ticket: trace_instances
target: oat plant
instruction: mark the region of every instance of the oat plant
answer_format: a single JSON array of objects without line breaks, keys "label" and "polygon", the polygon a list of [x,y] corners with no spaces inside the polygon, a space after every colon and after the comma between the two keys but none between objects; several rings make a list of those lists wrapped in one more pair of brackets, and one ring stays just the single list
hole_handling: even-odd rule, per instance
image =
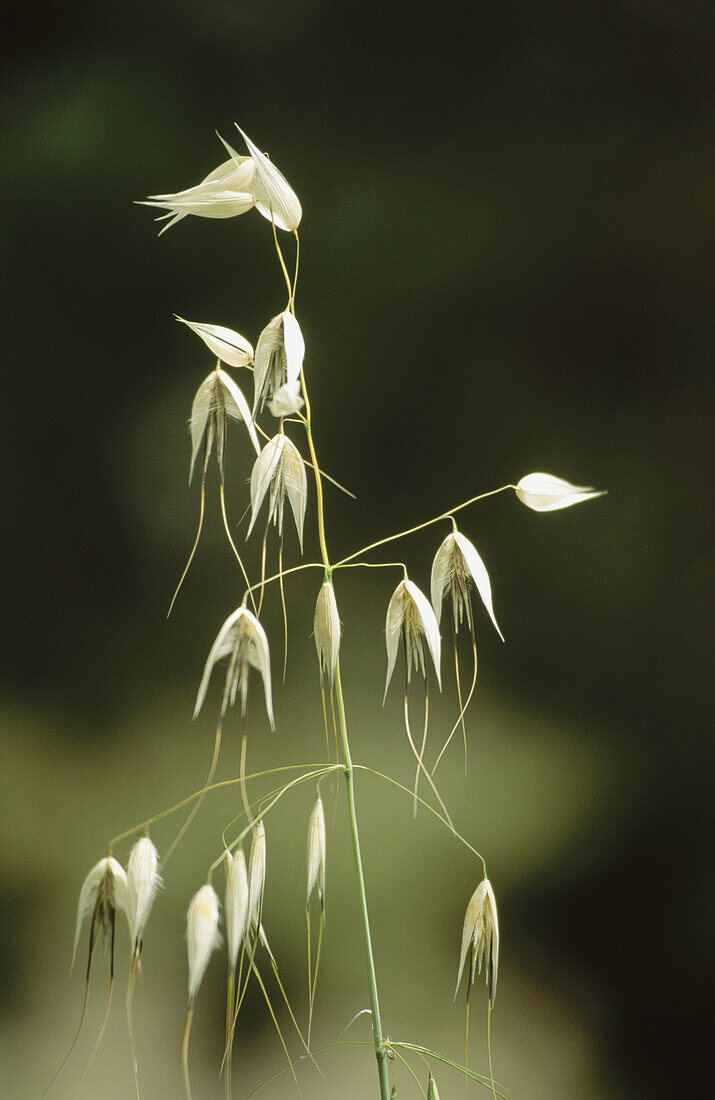
[{"label": "oat plant", "polygon": [[[330,778],[346,787],[338,810],[347,814],[356,882],[378,1094],[382,1100],[397,1097],[396,1066],[403,1069],[401,1093],[437,1098],[439,1077],[450,1068],[496,1097],[506,1095],[493,1077],[490,1032],[499,965],[499,928],[496,897],[483,856],[457,830],[437,785],[436,768],[460,728],[466,762],[467,734],[465,719],[477,682],[477,635],[483,625],[503,636],[496,619],[488,570],[471,538],[459,528],[479,501],[505,491],[537,513],[562,509],[600,494],[543,472],[484,492],[336,560],[330,550],[324,491],[327,482],[342,489],[322,468],[317,453],[308,381],[307,353],[296,308],[301,207],[295,192],[270,158],[240,130],[247,152],[239,154],[223,140],[227,158],[201,182],[178,192],[151,196],[145,204],[161,209],[162,233],[187,216],[229,219],[255,209],[267,221],[267,242],[277,259],[285,284],[285,300],[266,303],[269,319],[254,346],[240,331],[213,323],[176,319],[205,345],[206,371],[190,406],[189,481],[200,475],[198,522],[194,541],[171,605],[188,577],[204,524],[211,463],[217,464],[220,517],[239,572],[243,600],[226,615],[199,674],[194,719],[209,709],[215,717],[215,741],[205,782],[193,794],[109,841],[105,855],[90,871],[80,892],[75,951],[84,921],[90,924],[83,1021],[97,941],[106,937],[110,946],[108,1015],[114,974],[114,936],[117,910],[124,912],[130,929],[126,1009],[137,1097],[141,1095],[141,1067],[133,1023],[133,999],[151,912],[164,876],[181,874],[176,861],[169,861],[204,800],[220,788],[235,786],[238,813],[219,836],[207,837],[206,882],[186,884],[188,979],[181,1057],[185,1092],[191,1098],[190,1055],[191,1025],[206,970],[225,949],[226,1001],[224,1057],[220,1066],[229,1100],[235,1090],[231,1074],[233,1046],[241,1041],[240,1012],[250,983],[260,987],[287,1059],[275,1077],[307,1061],[318,1074],[321,1051],[311,1047],[311,1021],[320,990],[319,973],[329,879],[326,824],[320,782]],[[483,1075],[456,1063],[420,1043],[388,1039],[382,1017],[359,833],[357,783],[367,764],[353,762],[353,742],[359,752],[360,731],[350,729],[344,698],[341,663],[340,577],[345,569],[380,567],[396,578],[386,610],[386,689],[401,692],[405,740],[416,767],[411,790],[388,776],[379,776],[444,828],[446,839],[465,846],[477,861],[474,881],[463,883],[467,904],[460,950],[455,930],[456,996],[466,969],[467,1001],[477,974],[484,972],[488,1010],[488,1072]],[[248,694],[264,711],[262,738],[281,723],[279,672],[289,658],[285,584],[309,584],[315,595],[314,636],[327,749],[325,762],[251,773],[248,768]],[[263,912],[272,808],[307,783],[315,788],[315,803],[306,827],[306,900],[308,1021],[300,1026],[279,975],[280,944],[270,939],[270,914]],[[230,521],[229,504],[240,487],[225,484],[225,455],[232,434],[244,432],[256,454],[252,469],[244,471],[250,486],[250,516]],[[412,579],[405,561],[383,561],[383,549],[418,531],[436,534],[429,598]],[[455,718],[449,730],[430,730],[430,691],[441,690],[443,646],[456,688]],[[242,729],[239,774],[217,784],[215,780],[224,723],[230,720]],[[283,646],[268,637],[260,618],[265,598],[276,588],[283,608]],[[308,495],[313,494],[319,556],[301,561]],[[161,856],[149,835],[164,819],[185,816]],[[255,575],[250,575],[239,548],[244,537],[259,543]],[[457,644],[460,629],[469,634],[471,666],[465,677]],[[125,871],[113,853],[134,838]],[[347,1040],[336,1034],[331,1047]]]}]

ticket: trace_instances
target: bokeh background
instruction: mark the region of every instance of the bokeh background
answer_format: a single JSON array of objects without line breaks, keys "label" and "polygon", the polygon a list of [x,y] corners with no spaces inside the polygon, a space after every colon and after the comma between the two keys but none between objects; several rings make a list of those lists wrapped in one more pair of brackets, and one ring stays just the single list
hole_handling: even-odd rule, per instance
[{"label": "bokeh background", "polygon": [[[425,5],[328,0],[93,4],[71,0],[41,9],[10,3],[2,36],[3,520],[0,819],[0,1093],[11,1100],[39,1097],[68,1047],[80,1016],[83,963],[68,977],[78,887],[110,838],[201,786],[212,751],[211,713],[190,722],[197,681],[216,628],[239,599],[240,584],[220,527],[215,482],[211,480],[201,549],[171,620],[165,610],[192,540],[198,509],[197,485],[187,491],[189,405],[212,360],[172,314],[234,327],[252,339],[285,302],[268,224],[254,212],[228,223],[188,219],[157,241],[151,213],[132,200],[194,184],[224,158],[214,130],[230,139],[236,120],[280,165],[304,202],[299,313],[306,337],[317,441],[324,467],[357,494],[356,502],[328,489],[329,537],[336,557],[475,494],[541,469],[609,490],[609,496],[566,512],[537,516],[506,494],[469,510],[461,523],[488,563],[505,647],[479,613],[480,685],[469,719],[469,776],[456,738],[438,774],[458,827],[486,856],[502,914],[501,982],[493,1023],[495,1073],[516,1100],[667,1097],[706,1094],[707,919],[712,915],[705,707],[710,668],[709,280],[712,27],[705,2],[612,0]],[[463,1058],[464,1005],[452,999],[464,908],[480,876],[474,860],[406,797],[363,775],[358,794],[386,1032]],[[144,1098],[180,1097],[178,1054],[185,984],[184,911],[239,804],[232,791],[208,803],[170,864],[151,920],[135,1014]],[[356,759],[412,783],[397,686],[382,709],[385,607],[400,573],[375,571],[339,577],[344,674]],[[318,574],[289,581],[290,661],[273,737],[256,706],[249,719],[249,767],[324,760],[325,748],[311,629]],[[328,920],[313,1039],[329,1044],[367,1003],[343,800],[329,796]],[[304,841],[313,790],[303,787],[269,819],[266,925],[299,1017],[305,1021]],[[117,1099],[134,1095],[123,1007],[127,936],[119,929],[117,994],[105,1041],[83,1080],[106,1000],[106,961],[98,957],[86,1031],[52,1095]],[[196,1096],[219,1097],[224,958],[216,957],[200,996],[191,1053]],[[236,1052],[235,1095],[244,1096],[285,1064],[264,1004],[248,997]],[[303,1096],[361,1098],[375,1095],[370,1049],[339,1047],[299,1074]],[[246,504],[251,453],[238,427],[229,438],[229,510],[237,523]],[[399,552],[422,587],[446,525],[405,541]],[[435,705],[429,742],[434,755],[457,710],[447,659],[444,696]],[[470,1062],[486,1071],[484,989],[472,998]],[[228,722],[220,775],[236,774],[240,731]],[[273,595],[265,619],[279,667],[280,611]],[[437,1075],[442,1098],[462,1095],[462,1080],[444,1068]],[[180,820],[172,817],[151,834],[165,851]],[[297,1095],[286,1074],[262,1095]],[[420,1093],[397,1065],[399,1099]],[[342,1038],[370,1040],[364,1015]]]}]

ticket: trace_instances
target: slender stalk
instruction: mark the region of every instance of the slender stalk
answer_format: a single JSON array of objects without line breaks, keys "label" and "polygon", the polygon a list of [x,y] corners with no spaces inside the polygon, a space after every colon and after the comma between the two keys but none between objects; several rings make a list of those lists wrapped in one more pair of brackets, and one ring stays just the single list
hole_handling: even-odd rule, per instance
[{"label": "slender stalk", "polygon": [[377,985],[362,862],[361,857],[355,798],[354,772],[350,750],[341,681],[339,659],[335,674],[335,693],[338,711],[339,725],[345,765],[344,772],[345,777],[353,854],[358,890],[361,920],[367,967],[375,1051],[378,1066],[381,1100],[389,1100],[390,1091],[387,1058],[382,1031]]},{"label": "slender stalk", "polygon": [[[375,968],[360,847],[355,796],[354,772],[348,736],[345,708],[338,660],[335,671],[334,686],[344,760],[344,772],[347,790],[349,818],[354,864],[358,888],[359,904],[367,970],[372,1019],[374,1048],[377,1062],[381,1100],[390,1100],[390,1089],[386,1051],[382,1029]],[[311,407],[304,370],[301,366],[300,378],[305,408],[304,426],[315,480],[318,535],[322,561],[328,578],[332,577],[332,569],[328,552],[325,528],[322,476],[312,434]],[[293,314],[297,275],[292,285],[288,277],[274,225],[273,230],[274,241],[289,293],[288,307]],[[299,246],[297,232],[295,245]]]},{"label": "slender stalk", "polygon": [[438,515],[408,529],[389,536],[367,545],[354,552],[335,564],[334,569],[342,567],[356,558],[374,549],[422,530],[443,520],[451,518],[453,513],[464,509],[472,504],[510,489],[516,489],[514,485],[509,484],[473,497]]}]

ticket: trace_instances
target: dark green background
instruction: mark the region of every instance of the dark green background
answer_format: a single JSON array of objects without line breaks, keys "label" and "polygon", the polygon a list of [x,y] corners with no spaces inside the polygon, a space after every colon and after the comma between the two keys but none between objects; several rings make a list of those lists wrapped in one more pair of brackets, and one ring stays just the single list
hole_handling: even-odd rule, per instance
[{"label": "dark green background", "polygon": [[[505,496],[479,506],[462,521],[489,566],[505,648],[481,617],[481,691],[470,717],[470,776],[463,780],[457,744],[442,778],[459,827],[485,853],[502,908],[504,983],[495,1017],[495,1070],[516,1098],[699,1096],[705,1076],[705,958],[713,888],[706,878],[710,571],[710,383],[712,36],[706,5],[642,1],[460,4],[211,2],[11,6],[3,35],[2,271],[4,394],[2,661],[3,792],[0,801],[0,1016],[6,1096],[38,1096],[69,1040],[79,1009],[81,977],[65,978],[78,887],[110,836],[200,786],[210,757],[210,721],[191,727],[192,696],[213,635],[239,594],[211,492],[204,543],[172,620],[163,616],[193,534],[198,496],[186,490],[189,451],[185,427],[193,393],[212,361],[171,314],[234,327],[253,340],[284,300],[268,224],[254,213],[227,223],[189,218],[157,241],[150,211],[132,200],[192,185],[224,158],[214,128],[230,140],[236,120],[285,172],[303,201],[303,263],[298,297],[321,461],[359,500],[328,493],[328,523],[335,556],[535,469],[609,489],[609,496],[571,511],[539,517]],[[477,873],[450,841],[365,779],[366,863],[372,865],[376,939],[385,970],[387,1031],[430,1043],[429,1029],[406,1036],[405,1005],[449,1013],[462,915]],[[357,758],[411,782],[397,689],[381,712],[384,609],[399,573],[344,580],[345,676]],[[250,738],[254,766],[324,757],[310,621],[318,577],[289,584],[292,662],[273,742],[256,712]],[[191,871],[176,857],[155,920],[180,952],[184,908],[220,843],[208,810],[194,826]],[[326,958],[324,1042],[367,1003],[355,934]],[[231,433],[229,475],[233,519],[244,509],[250,456],[238,430]],[[220,1049],[221,984],[205,995],[206,1090]],[[401,552],[422,588],[443,529],[405,543]],[[301,834],[286,881],[301,883],[307,792],[297,818],[276,826],[273,847]],[[271,916],[294,927],[296,961],[283,963],[300,1002],[303,986],[300,885],[295,913]],[[126,1095],[112,1076],[106,1052],[86,1078],[86,1095]],[[438,995],[418,978],[431,942],[445,955]],[[325,1096],[373,1094],[368,1053],[353,1084],[333,1082]],[[172,1067],[146,1094],[175,1096],[176,1045],[153,1060]],[[454,717],[453,685],[445,670],[446,696],[432,730],[433,747]],[[483,1070],[482,1018],[475,1013],[472,1064]],[[281,620],[272,604],[266,615],[277,667]],[[119,1002],[115,1063],[128,1067]],[[452,1055],[460,1057],[463,1012],[454,1008]],[[151,957],[139,1014],[150,1028]],[[281,1063],[268,1031],[269,1055],[254,1085]],[[341,867],[346,912],[353,913],[351,871]],[[347,998],[338,1026],[330,1011],[331,995]],[[78,1096],[76,1067],[57,1092]],[[183,973],[177,961],[172,998],[181,1004]],[[235,771],[237,726],[223,763]],[[443,1096],[462,1094],[455,1078],[439,1083]],[[266,1025],[256,1000],[254,1031]]]}]

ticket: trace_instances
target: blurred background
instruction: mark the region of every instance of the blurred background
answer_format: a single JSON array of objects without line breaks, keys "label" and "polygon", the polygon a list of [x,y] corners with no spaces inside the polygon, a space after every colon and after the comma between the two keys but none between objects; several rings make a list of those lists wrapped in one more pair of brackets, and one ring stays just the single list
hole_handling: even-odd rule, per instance
[{"label": "blurred background", "polygon": [[[437,773],[458,829],[485,855],[501,912],[502,956],[493,1030],[494,1072],[514,1100],[655,1098],[706,1094],[707,931],[714,898],[709,873],[706,692],[710,675],[709,419],[712,65],[709,4],[651,0],[417,5],[330,0],[92,4],[71,0],[38,10],[13,2],[4,14],[2,194],[4,416],[0,820],[0,1093],[13,1100],[40,1096],[71,1043],[81,1011],[86,932],[75,973],[68,975],[79,886],[112,837],[202,786],[214,743],[211,707],[192,724],[194,696],[211,640],[243,588],[222,531],[213,469],[203,541],[170,621],[165,612],[196,531],[199,486],[187,490],[190,402],[213,359],[172,314],[235,328],[252,341],[286,302],[268,223],[254,212],[225,223],[188,218],[157,241],[151,211],[133,200],[194,185],[226,157],[213,130],[240,145],[234,121],[273,156],[304,206],[298,312],[305,336],[317,444],[324,467],[358,498],[327,489],[329,539],[335,557],[536,469],[609,490],[609,495],[571,510],[538,516],[506,493],[466,511],[459,522],[487,562],[505,647],[479,609],[480,684],[468,717],[468,777],[456,736]],[[479,865],[424,811],[413,822],[411,800],[365,773],[357,790],[386,1033],[464,1059],[464,1001],[452,1003],[464,909],[480,877]],[[187,903],[221,848],[220,830],[241,808],[233,788],[207,802],[169,866],[151,919],[134,1011],[143,1097],[180,1098],[179,1046],[185,993],[184,928]],[[404,734],[399,677],[382,708],[385,609],[400,570],[339,575],[344,677],[355,759],[412,786],[413,762]],[[264,616],[274,655],[277,732],[272,736],[258,704],[249,709],[249,770],[326,759],[311,621],[319,573],[288,580],[289,667],[280,687],[281,614],[273,591]],[[325,788],[329,851],[326,933],[313,1039],[331,1044],[367,1002],[343,797]],[[303,847],[314,790],[306,784],[269,816],[265,924],[301,1024],[307,1019]],[[107,959],[97,954],[86,1029],[52,1096],[120,1099],[134,1095],[123,1002],[129,937],[118,928],[116,994],[104,1043],[83,1079],[106,1005]],[[225,956],[215,957],[199,998],[191,1048],[195,1096],[220,1098]],[[249,993],[236,1046],[234,1095],[244,1097],[286,1063],[259,992]],[[321,1055],[324,1080],[309,1066],[298,1071],[303,1097],[369,1098],[377,1093],[370,1047],[343,1046]],[[252,453],[240,426],[229,437],[228,506],[234,526],[245,509]],[[423,589],[446,523],[373,557],[404,560]],[[448,646],[442,696],[434,703],[428,749],[433,760],[458,711]],[[480,982],[472,999],[470,1065],[486,1073],[486,995]],[[222,779],[237,774],[241,723],[228,720],[219,770]],[[433,1062],[442,1099],[464,1094],[461,1078]],[[182,815],[155,826],[152,839],[165,852]],[[420,1091],[399,1063],[394,1069],[400,1100]],[[296,1096],[286,1073],[263,1096]],[[365,1015],[342,1038],[370,1042]],[[295,537],[287,531],[286,563],[299,560]],[[300,1051],[283,1009],[281,1018],[292,1052]]]}]

